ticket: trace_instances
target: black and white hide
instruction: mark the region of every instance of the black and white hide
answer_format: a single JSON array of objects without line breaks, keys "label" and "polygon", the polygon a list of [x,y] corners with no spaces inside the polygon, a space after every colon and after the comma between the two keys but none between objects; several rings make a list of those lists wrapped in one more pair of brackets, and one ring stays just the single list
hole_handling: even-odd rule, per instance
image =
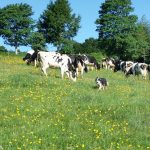
[{"label": "black and white hide", "polygon": [[85,64],[83,59],[81,55],[75,54],[70,54],[69,56],[71,59],[73,65],[76,71],[77,75],[78,78],[79,74],[79,71],[81,73],[81,77],[83,77],[84,70],[87,74],[88,70],[87,65]]},{"label": "black and white hide", "polygon": [[127,77],[130,75],[132,75],[137,76],[142,75],[142,78],[145,79],[147,78],[148,72],[147,67],[149,66],[145,63],[134,63],[132,66],[128,67],[126,67],[125,74],[126,78]]},{"label": "black and white hide", "polygon": [[65,72],[67,76],[74,81],[76,81],[76,72],[74,68],[70,57],[64,54],[62,54],[55,52],[43,52],[41,50],[38,54],[38,60],[40,61],[41,67],[42,72],[47,76],[47,69],[50,67],[55,67],[60,68],[61,72],[61,76],[63,80],[64,77],[64,74]]},{"label": "black and white hide", "polygon": [[115,59],[111,58],[103,58],[102,61],[102,68],[107,69],[114,70],[115,66]]},{"label": "black and white hide", "polygon": [[115,60],[115,61],[114,65],[115,63],[114,72],[120,71],[125,72],[126,68],[128,68],[132,66],[133,64],[133,62],[131,61],[125,61],[119,60]]},{"label": "black and white hide", "polygon": [[28,51],[26,55],[23,59],[27,64],[28,65],[32,63],[34,63],[35,68],[37,65],[37,53],[40,51],[29,50],[31,51]]},{"label": "black and white hide", "polygon": [[88,66],[88,70],[91,70],[89,69],[93,70],[95,68],[97,70],[101,69],[100,68],[100,64],[99,64],[94,56],[87,55],[83,54],[82,56],[81,54],[82,59],[87,66]]}]

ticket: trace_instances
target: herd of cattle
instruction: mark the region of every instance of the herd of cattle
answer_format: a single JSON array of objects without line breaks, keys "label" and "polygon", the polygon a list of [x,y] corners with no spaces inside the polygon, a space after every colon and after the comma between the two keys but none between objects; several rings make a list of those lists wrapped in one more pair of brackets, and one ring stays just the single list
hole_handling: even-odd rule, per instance
[{"label": "herd of cattle", "polygon": [[123,61],[118,59],[116,60],[112,58],[105,58],[101,60],[101,63],[98,63],[95,57],[89,55],[81,54],[68,54],[70,55],[65,54],[61,54],[57,52],[49,52],[39,51],[29,50],[26,55],[23,59],[28,64],[34,62],[35,66],[38,64],[40,64],[42,72],[47,76],[47,69],[50,67],[55,67],[60,68],[61,72],[61,76],[63,80],[64,74],[65,72],[67,76],[74,81],[76,81],[76,79],[79,75],[79,71],[82,77],[83,77],[84,70],[86,72],[88,72],[91,68],[93,71],[94,67],[97,71],[98,70],[101,68],[110,69],[114,71],[115,72],[120,71],[124,72],[125,76],[127,77],[132,74],[132,75],[136,76],[141,74],[144,80],[145,79],[146,79],[148,75],[148,72],[150,72],[150,65],[149,65],[145,63],[136,62],[136,63],[132,61]]}]

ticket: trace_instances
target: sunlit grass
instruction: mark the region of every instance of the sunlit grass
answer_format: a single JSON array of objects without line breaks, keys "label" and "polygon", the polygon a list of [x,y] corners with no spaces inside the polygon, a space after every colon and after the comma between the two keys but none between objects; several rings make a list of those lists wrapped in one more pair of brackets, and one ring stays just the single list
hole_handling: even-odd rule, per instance
[{"label": "sunlit grass", "polygon": [[[126,79],[121,72],[115,73],[107,70],[91,71],[89,73],[85,74],[83,79],[79,78],[76,83],[66,78],[62,81],[59,69],[49,69],[48,77],[43,76],[40,69],[33,66],[28,66],[23,62],[21,57],[17,56],[8,56],[4,57],[0,56],[0,89],[1,111],[1,128],[0,146],[4,149],[16,150],[17,149],[31,149],[35,150],[40,149],[60,149],[67,150],[71,149],[104,150],[113,150],[117,149],[124,150],[130,149],[133,150],[150,149],[150,112],[150,80],[134,79],[132,76]],[[96,76],[108,78],[109,86],[106,91],[98,91],[94,81]]]}]

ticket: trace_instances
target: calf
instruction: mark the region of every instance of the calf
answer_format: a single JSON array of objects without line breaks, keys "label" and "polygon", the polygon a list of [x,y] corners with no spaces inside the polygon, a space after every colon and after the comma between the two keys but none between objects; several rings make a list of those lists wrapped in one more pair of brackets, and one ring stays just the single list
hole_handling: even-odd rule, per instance
[{"label": "calf", "polygon": [[64,74],[65,73],[66,73],[68,77],[69,78],[70,78],[74,81],[76,81],[76,72],[72,64],[71,58],[69,56],[65,55],[61,55],[60,53],[54,52],[42,52],[42,51],[38,53],[38,58],[41,64],[41,69],[46,76],[47,76],[47,72],[46,72],[49,67],[57,67],[61,69],[61,76],[63,80]]}]

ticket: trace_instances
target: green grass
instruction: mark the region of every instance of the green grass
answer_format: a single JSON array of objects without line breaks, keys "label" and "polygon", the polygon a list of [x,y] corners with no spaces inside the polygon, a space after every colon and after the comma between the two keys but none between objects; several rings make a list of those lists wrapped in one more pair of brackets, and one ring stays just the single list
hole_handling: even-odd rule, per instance
[{"label": "green grass", "polygon": [[[150,81],[134,78],[132,76],[126,79],[122,72],[114,73],[108,70],[92,71],[85,73],[83,79],[79,78],[77,82],[73,82],[66,78],[62,81],[59,69],[49,69],[48,77],[43,76],[40,69],[33,66],[27,66],[22,60],[22,56],[12,56],[8,55],[4,56],[0,55],[0,92],[1,110],[0,116],[1,120],[0,130],[1,134],[0,141],[0,146],[6,150],[15,150],[19,149],[28,150],[30,149],[35,150],[78,150],[82,149],[91,150],[114,150],[118,149],[123,150],[141,150],[150,149]],[[107,78],[110,84],[107,90],[99,92],[95,85],[95,81],[96,76],[99,76]]]}]

